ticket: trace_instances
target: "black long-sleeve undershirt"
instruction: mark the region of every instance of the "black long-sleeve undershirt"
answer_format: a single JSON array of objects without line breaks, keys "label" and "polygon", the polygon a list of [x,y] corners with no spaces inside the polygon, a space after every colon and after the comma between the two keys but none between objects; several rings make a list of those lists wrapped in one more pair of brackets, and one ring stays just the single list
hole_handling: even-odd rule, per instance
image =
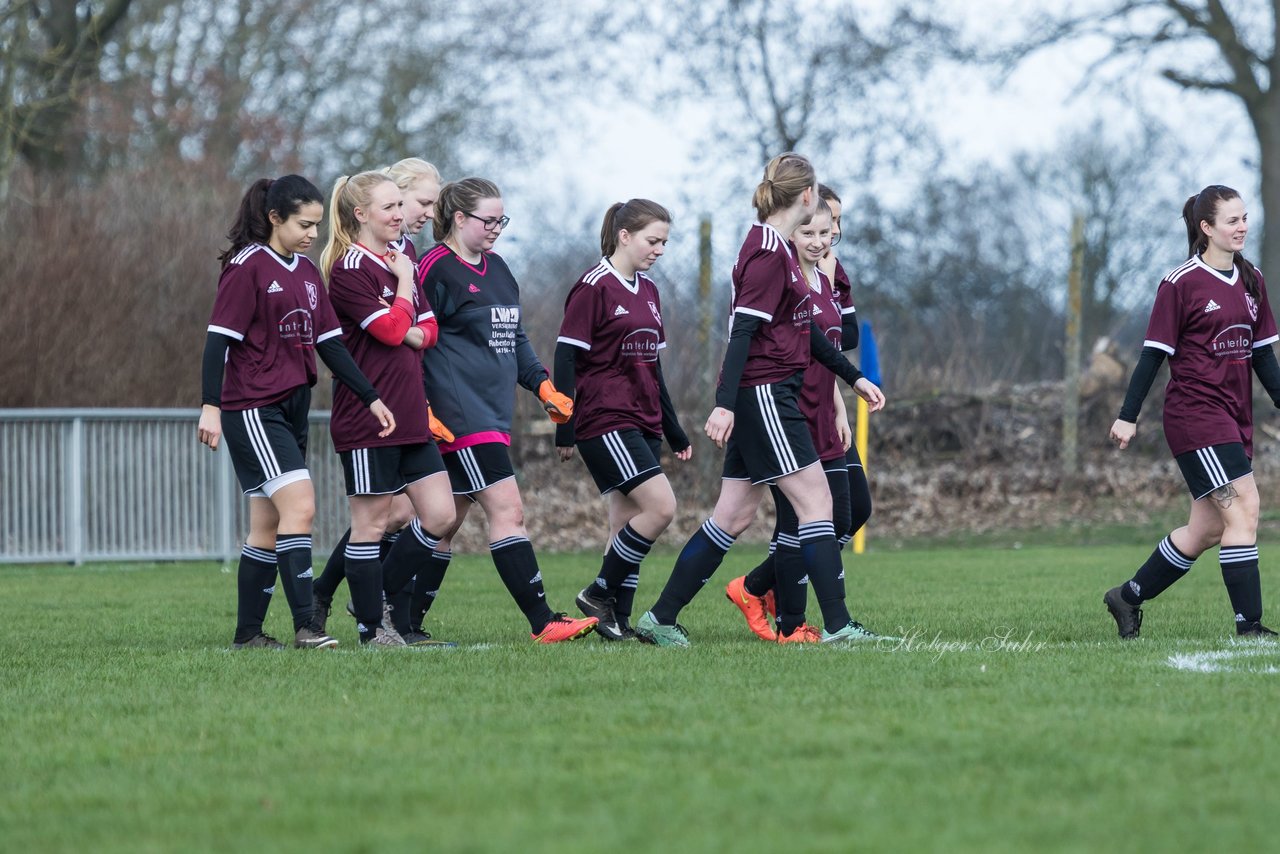
[{"label": "black long-sleeve undershirt", "polygon": [[722,366],[720,381],[716,394],[716,406],[731,411],[735,408],[738,390],[748,357],[751,340],[763,322],[761,317],[736,312]]},{"label": "black long-sleeve undershirt", "polygon": [[1271,345],[1264,345],[1254,349],[1252,355],[1253,369],[1275,406],[1280,409],[1280,364]]},{"label": "black long-sleeve undershirt", "polygon": [[662,413],[662,428],[664,436],[673,452],[678,453],[688,448],[691,442],[679,422],[677,413],[667,388],[659,358],[656,365]]},{"label": "black long-sleeve undershirt", "polygon": [[841,347],[842,351],[851,351],[858,347],[860,339],[860,330],[857,318],[856,311],[852,311],[842,316]]},{"label": "black long-sleeve undershirt", "polygon": [[[553,366],[554,385],[558,391],[572,399],[576,398],[576,347],[563,342],[558,342],[554,351]],[[576,441],[574,422],[572,418],[567,422],[555,426],[555,447],[573,447]]]},{"label": "black long-sleeve undershirt", "polygon": [[1144,347],[1134,368],[1119,416],[1119,420],[1136,423],[1143,403],[1167,354],[1162,350],[1152,347]]},{"label": "black long-sleeve undershirt", "polygon": [[211,331],[206,334],[206,342],[202,360],[202,404],[221,408],[221,394],[226,356],[229,347],[235,340],[229,336]]},{"label": "black long-sleeve undershirt", "polygon": [[380,395],[356,364],[341,339],[335,336],[324,341],[316,346],[316,352],[338,381],[346,386],[367,406],[379,399]]}]

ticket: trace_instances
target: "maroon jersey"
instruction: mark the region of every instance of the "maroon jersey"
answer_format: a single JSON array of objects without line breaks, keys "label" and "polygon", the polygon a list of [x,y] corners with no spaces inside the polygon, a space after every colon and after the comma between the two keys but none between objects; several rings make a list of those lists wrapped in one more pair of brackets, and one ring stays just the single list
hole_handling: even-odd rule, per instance
[{"label": "maroon jersey", "polygon": [[568,294],[558,341],[578,348],[575,361],[576,387],[574,407],[575,434],[578,439],[590,439],[618,429],[637,429],[660,437],[662,418],[657,370],[658,353],[665,345],[658,290],[652,281],[639,272],[633,284],[622,277],[606,258],[597,265],[582,276]]},{"label": "maroon jersey", "polygon": [[388,248],[400,253],[408,255],[416,271],[418,263],[418,258],[415,245],[408,234],[402,234],[398,239],[388,244]]},{"label": "maroon jersey", "polygon": [[315,345],[343,333],[322,285],[319,271],[309,258],[298,253],[287,261],[262,244],[250,244],[234,256],[222,269],[208,331],[225,335],[238,342],[228,349],[221,401],[223,410],[240,411],[278,402],[299,386],[316,384]]},{"label": "maroon jersey", "polygon": [[[370,323],[388,313],[396,295],[397,278],[382,259],[363,246],[354,245],[336,262],[330,275],[329,295],[341,324],[345,343],[355,362],[377,389],[384,404],[395,414],[397,426],[393,435],[381,438],[377,435],[381,427],[358,397],[342,384],[335,384],[330,430],[336,451],[427,442],[430,438],[420,352],[402,344],[391,346],[379,341],[366,330]],[[414,285],[415,324],[429,315],[430,311],[420,287]]]},{"label": "maroon jersey", "polygon": [[841,309],[842,315],[853,314],[856,310],[852,296],[852,288],[850,280],[838,257],[835,262],[834,279],[832,286],[838,298]]},{"label": "maroon jersey", "polygon": [[[844,457],[845,451],[835,426],[836,410],[834,400],[835,374],[812,358],[806,370],[799,398],[799,407],[807,422],[820,460],[825,461]],[[816,283],[810,285],[812,318],[833,346],[840,350],[842,334],[842,317],[840,299],[825,274],[815,269]]]},{"label": "maroon jersey", "polygon": [[1252,350],[1280,339],[1262,282],[1259,301],[1248,295],[1237,267],[1227,276],[1211,268],[1196,255],[1170,273],[1160,283],[1143,345],[1169,353],[1170,380],[1165,393],[1164,432],[1174,456],[1213,445],[1240,442],[1252,457]]},{"label": "maroon jersey", "polygon": [[732,277],[733,289],[730,314],[730,330],[738,313],[759,317],[764,321],[752,338],[740,385],[746,387],[778,382],[807,367],[810,361],[809,334],[810,311],[809,292],[795,258],[795,250],[777,230],[765,223],[755,223],[749,231],[734,266]]}]

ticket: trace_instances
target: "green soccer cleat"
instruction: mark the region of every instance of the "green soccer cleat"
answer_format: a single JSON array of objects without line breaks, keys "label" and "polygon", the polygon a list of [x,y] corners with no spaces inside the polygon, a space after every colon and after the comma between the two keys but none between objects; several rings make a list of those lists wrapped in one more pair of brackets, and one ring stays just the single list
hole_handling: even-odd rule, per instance
[{"label": "green soccer cleat", "polygon": [[686,648],[690,646],[687,630],[679,624],[669,626],[658,623],[651,612],[646,612],[637,622],[635,629],[637,639],[642,642],[661,647],[675,647]]},{"label": "green soccer cleat", "polygon": [[857,621],[850,621],[846,626],[831,634],[823,629],[821,642],[825,644],[846,644],[880,640],[881,636],[867,629]]}]

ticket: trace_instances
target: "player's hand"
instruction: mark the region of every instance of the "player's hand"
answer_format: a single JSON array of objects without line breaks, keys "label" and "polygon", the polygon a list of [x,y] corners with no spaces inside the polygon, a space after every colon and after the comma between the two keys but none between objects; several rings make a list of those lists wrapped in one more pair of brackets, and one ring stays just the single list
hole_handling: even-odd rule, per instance
[{"label": "player's hand", "polygon": [[432,408],[428,404],[428,418],[430,431],[434,439],[438,442],[452,443],[456,437],[448,427],[435,416]]},{"label": "player's hand", "polygon": [[573,446],[557,446],[556,449],[558,457],[561,462],[567,462],[573,458],[575,450]]},{"label": "player's hand", "polygon": [[875,412],[884,408],[886,401],[885,397],[879,387],[863,376],[853,386],[855,392],[868,403],[868,412]]},{"label": "player's hand", "polygon": [[396,423],[393,415],[381,400],[378,399],[369,405],[369,409],[384,429],[378,435],[380,439],[390,435],[396,429]]},{"label": "player's hand", "polygon": [[222,434],[220,411],[218,407],[206,404],[202,406],[201,412],[198,424],[198,438],[201,443],[207,445],[211,451],[216,451]]},{"label": "player's hand", "polygon": [[705,434],[715,443],[718,448],[723,448],[730,437],[734,426],[734,413],[722,407],[716,407],[709,417],[704,427]]},{"label": "player's hand", "polygon": [[834,277],[837,258],[833,250],[829,250],[826,254],[819,259],[816,266],[822,272],[834,283]]},{"label": "player's hand", "polygon": [[538,396],[551,421],[557,424],[565,424],[571,419],[573,411],[573,403],[570,398],[556,390],[550,379],[542,381],[538,389]]},{"label": "player's hand", "polygon": [[674,452],[674,456],[681,461],[686,461],[690,460],[693,454],[693,446],[691,445],[680,451]]},{"label": "player's hand", "polygon": [[1117,444],[1119,449],[1125,450],[1136,434],[1137,427],[1135,423],[1117,419],[1111,427],[1109,436],[1111,440]]},{"label": "player's hand", "polygon": [[853,444],[853,435],[847,418],[838,417],[835,424],[838,437],[841,442],[843,450],[847,452]]},{"label": "player's hand", "polygon": [[393,250],[389,250],[387,257],[388,266],[402,284],[408,279],[410,294],[415,283],[415,271],[412,262],[407,254]]}]

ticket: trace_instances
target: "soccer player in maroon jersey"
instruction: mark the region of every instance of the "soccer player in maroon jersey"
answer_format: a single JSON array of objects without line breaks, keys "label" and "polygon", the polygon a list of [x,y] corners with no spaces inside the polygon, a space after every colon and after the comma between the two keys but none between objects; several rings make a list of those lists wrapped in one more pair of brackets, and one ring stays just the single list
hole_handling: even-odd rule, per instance
[{"label": "soccer player in maroon jersey", "polygon": [[[403,194],[401,235],[388,244],[389,249],[407,256],[416,268],[417,254],[412,239],[432,217],[441,182],[438,170],[431,164],[419,158],[412,157],[401,160],[381,171],[395,182]],[[316,609],[316,629],[323,630],[338,586],[345,577],[346,552],[351,533],[348,528],[332,550],[323,572],[315,583]],[[386,635],[398,634],[410,645],[441,644],[422,629],[421,621],[411,622],[411,604],[412,580],[405,588],[388,596],[393,624],[387,627]],[[388,515],[387,530],[382,536],[378,557],[385,563],[393,545],[415,516],[413,505],[406,493],[394,495]],[[428,418],[433,438],[440,440],[453,437],[432,415],[428,407]]]},{"label": "soccer player in maroon jersey", "polygon": [[[402,590],[454,521],[453,501],[444,465],[429,429],[420,351],[434,344],[438,330],[432,310],[417,283],[414,268],[407,255],[389,247],[403,235],[402,192],[393,180],[381,172],[365,172],[336,181],[330,207],[332,227],[320,261],[328,283],[330,299],[343,328],[344,340],[358,366],[367,374],[402,416],[395,437],[382,437],[368,427],[353,396],[344,387],[335,388],[331,426],[334,445],[342,459],[352,521],[349,541],[345,548],[345,571],[363,643],[391,646],[405,645],[384,607],[384,568],[386,591]],[[394,494],[406,493],[415,513],[408,535],[399,538],[382,564],[378,547],[387,527]]]},{"label": "soccer player in maroon jersey", "polygon": [[575,597],[580,612],[597,618],[596,632],[609,641],[635,637],[629,622],[641,563],[674,516],[677,501],[659,463],[660,444],[664,434],[678,460],[690,460],[693,449],[677,418],[662,376],[659,353],[666,345],[658,289],[645,274],[665,251],[672,217],[664,207],[644,198],[612,205],[605,215],[601,233],[602,260],[581,276],[568,295],[555,358],[555,386],[575,399],[573,419],[557,427],[555,442],[561,461],[572,459],[575,442],[602,495],[608,495],[609,541],[597,578]]},{"label": "soccer player in maroon jersey", "polygon": [[1135,436],[1140,408],[1161,364],[1167,356],[1170,370],[1163,419],[1166,440],[1187,484],[1192,499],[1188,523],[1167,535],[1129,581],[1106,592],[1104,602],[1115,621],[1121,638],[1138,638],[1142,619],[1142,605],[1182,578],[1201,554],[1218,544],[1220,566],[1239,636],[1257,637],[1277,635],[1264,624],[1256,539],[1260,500],[1252,471],[1252,373],[1256,373],[1273,402],[1280,408],[1280,368],[1271,345],[1279,339],[1262,275],[1241,255],[1249,227],[1244,204],[1236,190],[1213,184],[1186,201],[1182,215],[1187,228],[1189,258],[1160,282],[1142,350],[1118,418],[1111,427],[1110,438],[1123,450]]},{"label": "soccer player in maroon jersey", "polygon": [[491,557],[507,589],[528,620],[534,641],[541,643],[568,641],[591,633],[596,618],[573,619],[547,606],[541,573],[523,521],[523,504],[508,451],[514,402],[511,388],[517,384],[537,394],[553,421],[566,422],[574,410],[570,399],[556,390],[522,328],[519,288],[504,260],[491,250],[508,222],[498,187],[486,179],[470,177],[444,185],[437,201],[432,231],[439,244],[424,255],[419,265],[419,277],[439,323],[440,341],[424,354],[428,395],[438,416],[455,434],[455,440],[441,444],[455,497],[457,521],[417,577],[429,590],[438,589],[451,556],[451,537],[464,520],[471,503],[479,504],[487,519]]},{"label": "soccer player in maroon jersey", "polygon": [[[752,199],[758,217],[742,246],[733,272],[732,325],[714,409],[706,424],[706,435],[726,450],[720,495],[712,516],[685,546],[657,603],[636,622],[638,638],[662,646],[689,646],[688,635],[675,618],[715,571],[736,538],[753,520],[766,483],[776,483],[795,509],[799,524],[795,534],[801,575],[780,575],[777,591],[780,640],[788,640],[804,626],[804,583],[813,582],[824,617],[823,641],[847,641],[852,620],[844,605],[838,551],[827,484],[797,399],[810,358],[815,355],[866,398],[874,412],[884,405],[882,393],[841,356],[821,332],[811,334],[811,298],[787,236],[817,209],[818,194],[813,166],[801,155],[786,152],[770,161]],[[806,625],[804,635],[814,635]]]},{"label": "soccer player in maroon jersey", "polygon": [[[842,398],[831,371],[813,359],[805,372],[799,403],[808,423],[814,445],[826,476],[832,500],[833,523],[839,543],[847,542],[853,521],[850,500],[850,479],[845,454],[852,445],[852,435]],[[795,559],[794,543],[789,541],[797,525],[794,511],[786,497],[776,486],[770,486],[776,509],[776,523],[768,557],[748,575],[734,579],[726,588],[726,595],[743,613],[753,633],[765,640],[776,640],[776,633],[768,622],[766,596],[775,586],[777,559]],[[795,231],[792,236],[800,266],[811,293],[813,321],[820,331],[838,348],[841,344],[843,320],[841,301],[830,278],[818,266],[830,249],[832,218],[829,203],[820,200],[818,211]],[[855,621],[851,635],[874,640],[877,636]],[[844,580],[842,570],[837,580]],[[815,633],[805,633],[811,640]],[[779,544],[792,547],[779,549]]]},{"label": "soccer player in maroon jersey", "polygon": [[337,379],[361,401],[359,416],[380,437],[390,436],[396,423],[371,383],[357,367],[341,341],[342,330],[330,304],[318,270],[302,253],[311,246],[324,213],[321,193],[306,179],[290,174],[276,180],[262,179],[248,188],[228,237],[231,245],[220,257],[223,266],[208,331],[202,366],[202,405],[197,438],[215,451],[224,432],[238,478],[250,502],[250,532],[242,552],[238,574],[238,618],[233,647],[281,648],[282,644],[261,631],[278,572],[293,614],[296,648],[328,648],[338,641],[313,629],[311,530],[315,506],[314,489],[305,465],[310,389],[317,379],[315,356],[318,352]]},{"label": "soccer player in maroon jersey", "polygon": [[[805,276],[812,281],[812,256],[822,250],[816,262],[817,269],[835,290],[840,318],[840,329],[837,337],[831,318],[827,318],[824,325],[833,343],[845,351],[857,348],[859,331],[849,278],[831,247],[840,240],[841,201],[834,191],[825,184],[819,184],[820,207],[815,219],[821,225],[820,215],[824,205],[830,216],[830,233],[824,247],[814,239],[822,237],[822,228],[814,228],[812,222],[802,226],[792,235]],[[833,500],[833,521],[836,527],[838,543],[843,547],[871,516],[871,495],[863,466],[849,430],[844,456],[847,485],[838,481],[832,459],[824,455],[823,462]],[[776,616],[776,605],[773,593],[776,576],[774,569],[777,528],[768,557],[749,574],[731,580],[726,587],[726,597],[742,611],[753,633],[765,640],[776,639],[776,634],[767,616]],[[848,416],[838,385],[833,399],[837,425],[848,431]],[[792,512],[789,507],[779,504],[780,493],[771,486],[776,508],[783,506],[788,517]],[[826,371],[815,361],[807,371]],[[815,435],[815,445],[821,447],[822,441]]]}]

